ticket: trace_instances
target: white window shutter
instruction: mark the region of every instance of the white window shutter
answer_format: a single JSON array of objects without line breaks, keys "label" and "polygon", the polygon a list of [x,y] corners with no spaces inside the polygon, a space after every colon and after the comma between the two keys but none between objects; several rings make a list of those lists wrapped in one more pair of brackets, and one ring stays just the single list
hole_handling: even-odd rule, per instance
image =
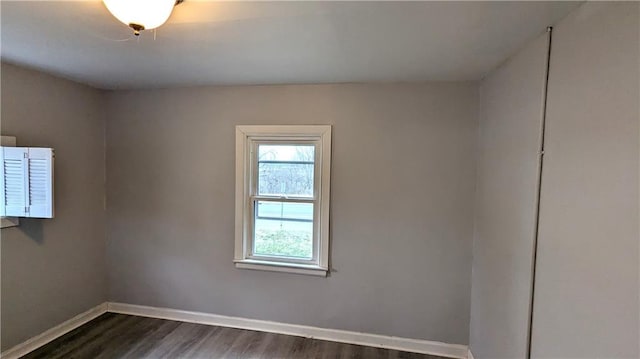
[{"label": "white window shutter", "polygon": [[38,218],[53,218],[53,150],[50,148],[28,148],[28,191],[26,192],[28,208],[27,217]]},{"label": "white window shutter", "polygon": [[2,163],[0,176],[2,183],[0,215],[8,217],[22,217],[26,216],[27,206],[28,208],[26,194],[28,187],[28,149],[17,147],[2,147]]}]

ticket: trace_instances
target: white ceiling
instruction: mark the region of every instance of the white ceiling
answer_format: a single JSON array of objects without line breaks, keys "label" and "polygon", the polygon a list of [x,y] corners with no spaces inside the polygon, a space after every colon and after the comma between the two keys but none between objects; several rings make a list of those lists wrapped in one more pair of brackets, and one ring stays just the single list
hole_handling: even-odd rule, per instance
[{"label": "white ceiling", "polygon": [[453,80],[476,80],[495,67],[527,42],[580,4],[575,2],[313,2],[219,2],[187,0],[175,9],[168,23],[158,29],[156,40],[152,32],[146,32],[138,39],[134,39],[128,28],[113,18],[100,1],[1,1],[1,55],[3,60],[43,70],[100,88],[149,88],[214,84],[257,84]]}]

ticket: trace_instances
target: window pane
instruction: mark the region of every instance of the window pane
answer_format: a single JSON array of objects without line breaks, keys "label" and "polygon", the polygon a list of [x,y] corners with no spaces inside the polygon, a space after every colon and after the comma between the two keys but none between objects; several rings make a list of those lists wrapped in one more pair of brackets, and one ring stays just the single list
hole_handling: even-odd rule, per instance
[{"label": "window pane", "polygon": [[307,259],[311,259],[313,254],[313,203],[299,203],[258,201],[255,216],[254,254],[261,255],[294,257]]},{"label": "window pane", "polygon": [[258,145],[258,195],[271,195],[305,197],[312,197],[314,185],[314,172],[315,146],[311,145]]}]

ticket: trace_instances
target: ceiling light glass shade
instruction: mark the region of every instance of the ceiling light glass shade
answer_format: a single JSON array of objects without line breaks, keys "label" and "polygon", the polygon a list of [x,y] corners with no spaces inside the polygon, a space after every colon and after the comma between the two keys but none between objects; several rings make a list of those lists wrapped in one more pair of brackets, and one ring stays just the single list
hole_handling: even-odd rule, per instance
[{"label": "ceiling light glass shade", "polygon": [[106,7],[118,20],[128,26],[133,24],[142,26],[147,30],[153,29],[158,27],[165,23],[171,14],[177,0],[103,0]]}]

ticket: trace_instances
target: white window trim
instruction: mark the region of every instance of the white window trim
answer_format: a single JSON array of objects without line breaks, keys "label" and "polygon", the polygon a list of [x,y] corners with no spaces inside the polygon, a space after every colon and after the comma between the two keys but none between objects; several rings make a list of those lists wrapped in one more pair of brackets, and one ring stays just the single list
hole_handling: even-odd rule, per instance
[{"label": "white window trim", "polygon": [[[271,125],[269,126],[236,126],[236,181],[235,244],[234,261],[237,268],[282,272],[322,276],[326,276],[329,269],[329,228],[331,140],[331,125],[305,125],[293,126]],[[250,146],[255,141],[261,140],[280,140],[284,141],[313,140],[317,141],[320,149],[316,154],[316,159],[319,163],[319,173],[315,174],[316,179],[320,184],[317,198],[319,207],[313,221],[318,223],[316,228],[318,241],[313,260],[306,263],[299,263],[266,259],[251,257],[251,241],[252,231],[250,227],[252,213],[249,197],[251,193],[252,177],[252,162]]]}]

